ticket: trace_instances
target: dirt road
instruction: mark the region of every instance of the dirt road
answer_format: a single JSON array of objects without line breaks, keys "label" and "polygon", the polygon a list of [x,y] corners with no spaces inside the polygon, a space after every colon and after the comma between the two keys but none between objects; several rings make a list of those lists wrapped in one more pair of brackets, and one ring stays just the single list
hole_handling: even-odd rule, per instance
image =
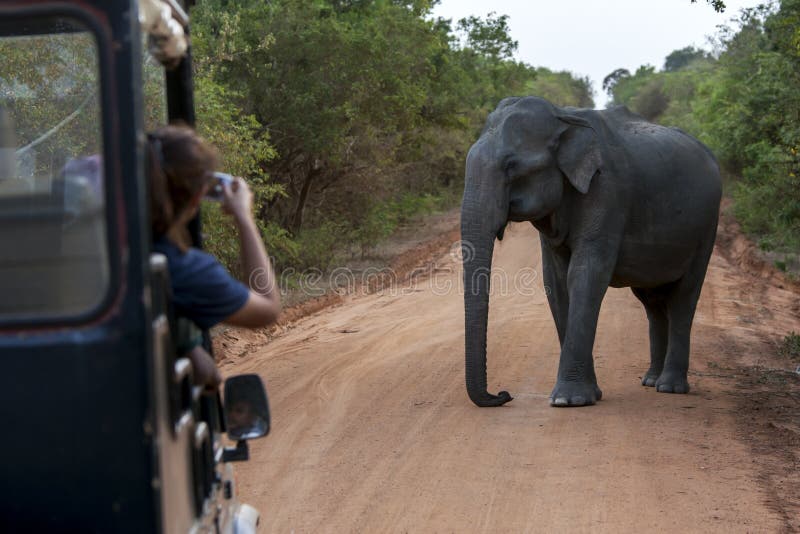
[{"label": "dirt road", "polygon": [[797,296],[769,279],[747,273],[729,257],[736,243],[722,238],[709,270],[694,326],[689,395],[658,394],[639,384],[649,358],[646,316],[629,290],[609,289],[602,308],[594,354],[603,400],[590,408],[554,409],[546,401],[556,376],[558,342],[540,279],[531,280],[540,269],[538,237],[530,226],[516,224],[496,248],[494,266],[509,274],[509,290],[493,286],[488,343],[490,392],[507,389],[516,399],[502,408],[478,409],[466,397],[463,374],[463,311],[459,263],[448,254],[438,259],[435,272],[397,290],[357,297],[298,321],[263,347],[251,342],[245,355],[223,361],[223,373],[257,372],[267,383],[273,415],[273,432],[268,438],[251,443],[252,461],[237,466],[241,498],[262,511],[262,532],[286,532],[779,532],[800,529],[797,483],[800,397],[780,391],[799,391],[795,375],[781,371],[790,365],[774,359],[774,341],[800,326]]}]

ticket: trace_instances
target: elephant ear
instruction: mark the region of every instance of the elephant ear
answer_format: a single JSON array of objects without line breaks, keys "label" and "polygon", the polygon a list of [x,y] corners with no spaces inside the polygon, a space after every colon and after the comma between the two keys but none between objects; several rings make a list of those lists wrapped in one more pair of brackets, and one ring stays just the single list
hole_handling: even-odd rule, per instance
[{"label": "elephant ear", "polygon": [[602,160],[596,132],[589,122],[582,118],[572,115],[559,115],[558,119],[565,123],[566,127],[560,136],[556,159],[559,167],[574,187],[583,194],[587,193],[592,179],[599,170],[602,164]]}]

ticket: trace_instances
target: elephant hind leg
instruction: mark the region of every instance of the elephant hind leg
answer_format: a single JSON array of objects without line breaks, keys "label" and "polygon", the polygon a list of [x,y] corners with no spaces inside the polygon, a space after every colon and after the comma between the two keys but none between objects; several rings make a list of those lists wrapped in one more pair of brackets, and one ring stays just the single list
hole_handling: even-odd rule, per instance
[{"label": "elephant hind leg", "polygon": [[[667,350],[663,369],[655,385],[658,392],[673,393],[689,393],[689,386],[687,378],[690,352],[690,334],[696,309],[714,242],[712,233],[711,239],[706,242],[703,247],[695,257],[688,271],[683,278],[675,282],[666,299],[666,312],[669,325]],[[715,232],[716,228],[711,229]]]},{"label": "elephant hind leg", "polygon": [[667,352],[668,345],[669,323],[667,315],[665,297],[670,288],[664,287],[656,288],[632,288],[633,293],[644,306],[649,324],[650,352],[650,367],[642,378],[642,385],[651,387],[655,386],[658,379],[662,373]]}]

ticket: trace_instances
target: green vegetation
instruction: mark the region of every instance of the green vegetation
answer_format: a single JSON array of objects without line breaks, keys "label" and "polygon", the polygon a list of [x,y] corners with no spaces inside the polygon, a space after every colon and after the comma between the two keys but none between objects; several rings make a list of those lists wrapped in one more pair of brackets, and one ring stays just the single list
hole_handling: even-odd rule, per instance
[{"label": "green vegetation", "polygon": [[525,94],[535,95],[546,99],[554,104],[561,106],[588,107],[594,107],[594,102],[592,96],[591,80],[587,77],[577,78],[571,73],[566,71],[554,72],[546,68],[538,68],[534,71],[536,76],[527,83],[525,89]]},{"label": "green vegetation", "polygon": [[[507,16],[470,17],[454,22],[430,17],[435,0],[203,0],[192,10],[197,112],[200,132],[220,148],[226,170],[246,177],[256,193],[258,223],[278,267],[326,267],[343,254],[366,255],[409,217],[457,205],[463,183],[464,159],[488,112],[505,96],[535,94],[561,105],[592,107],[590,81],[568,73],[535,67],[513,60],[517,44],[509,35]],[[689,131],[711,146],[730,175],[740,177],[728,185],[744,229],[756,235],[762,248],[780,255],[800,249],[800,0],[783,0],[742,12],[735,27],[722,30],[712,53],[688,47],[669,53],[661,70],[645,64],[632,73],[618,68],[603,81],[615,104],[624,104],[645,117]],[[16,126],[19,147],[38,138],[62,119],[80,113],[44,144],[37,147],[36,165],[49,164],[54,175],[68,156],[96,152],[98,143],[95,58],[86,33],[37,38],[35,47],[25,39],[0,42],[5,61],[0,69],[0,103]],[[204,210],[207,246],[235,271],[238,252],[234,229],[215,205]],[[147,126],[163,122],[163,93],[156,90],[163,76],[159,68],[145,64]],[[707,0],[718,12],[725,3]]]},{"label": "green vegetation", "polygon": [[677,126],[697,136],[714,150],[728,174],[739,177],[733,184],[734,212],[746,231],[758,237],[763,248],[780,252],[800,252],[800,93],[797,89],[800,85],[800,0],[783,0],[741,12],[735,28],[721,29],[713,55],[690,47],[670,53],[661,71],[651,66],[642,66],[633,74],[624,69],[618,69],[605,78],[604,87],[613,98],[613,104],[623,104],[647,118],[668,125]]},{"label": "green vegetation", "polygon": [[96,153],[100,145],[99,116],[100,107],[98,98],[99,76],[96,66],[97,56],[91,35],[86,32],[76,33],[0,38],[0,54],[3,58],[0,68],[0,107],[8,113],[15,135],[16,147],[27,147],[17,154],[21,174],[32,180],[55,176],[71,156]]},{"label": "green vegetation", "polygon": [[[431,17],[432,0],[204,0],[192,9],[192,38],[198,130],[219,148],[225,170],[246,178],[254,191],[258,225],[278,268],[326,268],[345,256],[368,256],[379,242],[414,216],[455,207],[462,193],[465,153],[477,136],[488,114],[504,96],[538,94],[563,105],[593,106],[588,80],[514,61],[517,44],[510,36],[507,16],[468,17],[455,22]],[[24,157],[17,155],[26,176],[56,176],[71,157],[96,153],[100,148],[95,50],[88,32],[3,39],[0,48],[5,61],[0,66],[0,107],[17,134],[12,142],[21,147],[38,139],[64,119],[57,132]],[[203,210],[206,246],[234,272],[238,271],[238,241],[231,221],[213,203]],[[146,129],[165,123],[164,70],[146,57],[142,66]]]},{"label": "green vegetation", "polygon": [[[506,95],[538,94],[563,105],[594,106],[588,80],[523,64],[511,58],[518,44],[509,36],[506,16],[470,17],[455,22],[430,17],[433,0],[418,0],[206,0],[192,10],[199,130],[220,147],[227,170],[246,177],[257,191],[257,215],[265,241],[280,268],[327,268],[342,254],[367,256],[373,247],[411,217],[456,206],[463,186],[464,159],[490,110]],[[230,225],[214,206],[204,212],[208,248],[235,269],[236,243]]]},{"label": "green vegetation", "polygon": [[[708,4],[712,6],[717,12],[724,12],[726,8],[726,6],[723,0],[706,0]],[[696,3],[697,0],[691,0],[692,3]]]},{"label": "green vegetation", "polygon": [[794,361],[800,362],[800,334],[793,331],[791,333],[785,336],[780,345],[778,351],[781,356]]}]

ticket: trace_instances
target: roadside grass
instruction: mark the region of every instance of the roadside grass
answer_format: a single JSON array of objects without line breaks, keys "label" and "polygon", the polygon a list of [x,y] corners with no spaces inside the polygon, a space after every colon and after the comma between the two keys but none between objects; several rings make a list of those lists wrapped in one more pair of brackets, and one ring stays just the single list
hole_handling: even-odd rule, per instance
[{"label": "roadside grass", "polygon": [[795,363],[800,364],[800,334],[793,331],[785,336],[778,346],[778,355],[782,358],[787,359]]}]

